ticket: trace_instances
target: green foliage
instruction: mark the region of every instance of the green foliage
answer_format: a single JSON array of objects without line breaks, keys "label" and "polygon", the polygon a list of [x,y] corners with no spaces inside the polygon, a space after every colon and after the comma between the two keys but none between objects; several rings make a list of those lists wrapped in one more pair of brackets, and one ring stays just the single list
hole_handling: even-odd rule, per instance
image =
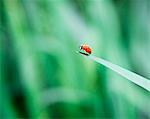
[{"label": "green foliage", "polygon": [[82,57],[76,53],[80,44],[85,43],[90,45],[93,49],[93,54],[102,57],[127,68],[135,72],[148,78],[150,78],[150,61],[149,63],[150,55],[148,54],[150,44],[150,40],[148,36],[148,32],[150,29],[148,26],[150,20],[148,16],[147,0],[136,2],[132,0],[116,0],[112,1],[108,0],[70,0],[1,0],[0,3],[0,83],[0,116],[5,119],[16,118],[57,118],[61,117],[66,118],[133,118],[149,118],[150,116],[149,93],[136,85],[133,84],[111,71],[107,70],[102,66],[96,64]]}]

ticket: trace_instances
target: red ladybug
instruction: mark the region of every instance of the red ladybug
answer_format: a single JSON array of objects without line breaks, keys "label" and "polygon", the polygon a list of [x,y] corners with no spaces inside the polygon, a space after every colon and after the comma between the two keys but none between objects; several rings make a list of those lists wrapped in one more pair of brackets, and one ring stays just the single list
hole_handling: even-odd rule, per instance
[{"label": "red ladybug", "polygon": [[89,55],[92,53],[92,50],[88,45],[84,44],[80,46],[80,50],[79,53],[83,54],[88,56]]}]

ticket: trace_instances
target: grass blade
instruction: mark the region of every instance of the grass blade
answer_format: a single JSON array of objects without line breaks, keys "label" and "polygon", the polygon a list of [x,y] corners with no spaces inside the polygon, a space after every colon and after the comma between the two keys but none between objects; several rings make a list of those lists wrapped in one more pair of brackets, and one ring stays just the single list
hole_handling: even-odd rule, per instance
[{"label": "grass blade", "polygon": [[150,93],[150,80],[143,77],[135,73],[121,67],[117,65],[105,60],[101,58],[99,58],[95,56],[89,55],[91,56],[88,56],[90,59],[98,63],[103,65],[108,68],[114,71],[122,76],[126,78],[137,85],[149,91]]}]

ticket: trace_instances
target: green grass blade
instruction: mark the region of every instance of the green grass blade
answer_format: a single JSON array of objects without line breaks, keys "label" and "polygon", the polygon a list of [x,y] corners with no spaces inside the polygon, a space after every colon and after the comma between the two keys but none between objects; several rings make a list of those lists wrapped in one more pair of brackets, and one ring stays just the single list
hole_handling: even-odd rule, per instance
[{"label": "green grass blade", "polygon": [[127,78],[127,79],[141,87],[142,87],[150,92],[150,80],[143,77],[135,73],[121,67],[117,65],[103,59],[99,58],[95,56],[90,55],[89,58],[98,63],[99,63],[112,70],[124,77]]}]

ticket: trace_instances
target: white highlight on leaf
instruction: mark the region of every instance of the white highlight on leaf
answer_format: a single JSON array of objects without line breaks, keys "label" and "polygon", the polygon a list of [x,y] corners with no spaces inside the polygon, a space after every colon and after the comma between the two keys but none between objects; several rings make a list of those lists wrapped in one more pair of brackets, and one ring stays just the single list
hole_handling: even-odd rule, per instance
[{"label": "white highlight on leaf", "polygon": [[89,57],[89,58],[97,62],[98,63],[99,63],[112,70],[124,77],[127,78],[127,79],[141,87],[142,87],[150,92],[150,80],[143,77],[135,73],[121,67],[117,65],[105,60],[101,58],[99,58],[91,55],[87,57]]}]

